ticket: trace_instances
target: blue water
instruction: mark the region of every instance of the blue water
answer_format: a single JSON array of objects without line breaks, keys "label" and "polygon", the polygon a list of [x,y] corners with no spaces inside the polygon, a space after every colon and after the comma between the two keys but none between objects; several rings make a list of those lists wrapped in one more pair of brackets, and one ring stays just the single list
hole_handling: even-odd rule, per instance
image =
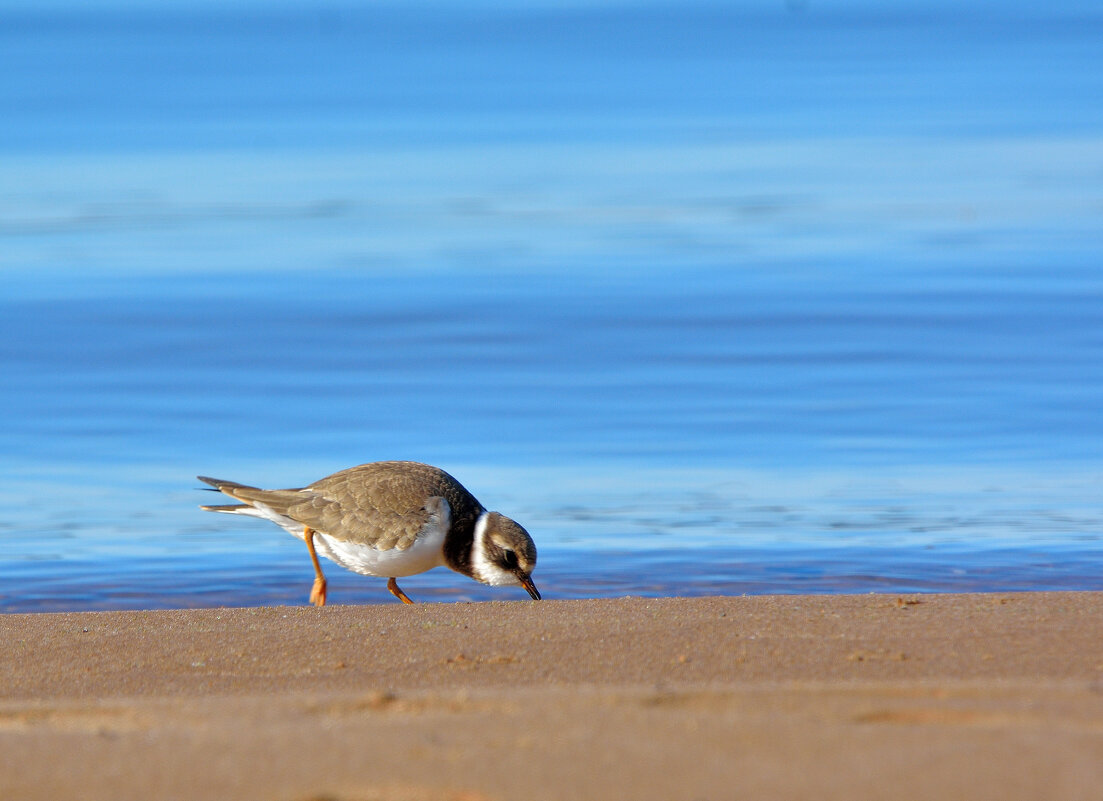
[{"label": "blue water", "polygon": [[[299,486],[358,462],[397,458],[434,462],[456,475],[486,504],[522,521],[541,547],[537,581],[546,597],[817,592],[1103,589],[1103,67],[1103,14],[1092,5],[863,3],[410,5],[56,4],[33,11],[0,1],[0,572],[0,611],[25,611],[305,603],[312,571],[303,546],[272,525],[200,513],[197,473],[269,486]],[[525,597],[439,570],[402,583],[414,598],[449,600]],[[333,602],[385,602],[384,582],[329,568]]]}]

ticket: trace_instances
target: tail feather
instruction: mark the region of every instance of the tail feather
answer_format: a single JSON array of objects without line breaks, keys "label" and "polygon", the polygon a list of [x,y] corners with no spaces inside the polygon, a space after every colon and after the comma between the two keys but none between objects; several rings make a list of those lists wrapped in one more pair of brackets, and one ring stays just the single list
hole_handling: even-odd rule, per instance
[{"label": "tail feather", "polygon": [[[205,505],[200,507],[204,510],[222,512],[251,514],[248,510],[256,508],[255,504],[260,503],[280,515],[285,514],[290,506],[302,501],[301,490],[290,489],[286,490],[264,490],[248,485],[198,475],[199,480],[209,484],[217,490],[244,504],[242,505]],[[261,513],[255,516],[265,516]]]},{"label": "tail feather", "polygon": [[[296,489],[274,490],[264,490],[248,485],[201,476],[197,478],[236,500],[241,501],[245,505],[203,505],[202,509],[210,511],[251,514],[257,503],[262,504],[264,508],[278,515],[285,515],[290,507],[303,501],[302,490]],[[254,516],[266,517],[265,513],[262,511]]]},{"label": "tail feather", "polygon": [[246,504],[218,505],[201,505],[200,508],[207,511],[229,513],[239,513],[252,508],[246,498],[241,498],[236,494],[240,491],[257,491],[257,488],[235,482],[223,480],[202,476],[196,476],[199,480],[210,485],[214,491],[219,491],[236,499],[246,501]]},{"label": "tail feather", "polygon": [[210,485],[219,491],[225,492],[232,495],[232,490],[241,489],[250,489],[254,490],[258,488],[234,482],[202,476],[197,476],[198,480]]}]

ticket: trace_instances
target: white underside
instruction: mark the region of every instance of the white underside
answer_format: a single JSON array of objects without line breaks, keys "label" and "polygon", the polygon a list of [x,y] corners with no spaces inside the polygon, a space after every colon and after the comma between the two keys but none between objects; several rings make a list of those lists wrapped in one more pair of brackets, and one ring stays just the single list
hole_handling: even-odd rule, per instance
[{"label": "white underside", "polygon": [[[435,498],[439,503],[428,521],[419,533],[412,545],[404,550],[397,549],[381,550],[368,545],[341,541],[316,530],[314,540],[317,553],[348,569],[361,574],[380,577],[402,577],[417,574],[445,564],[443,548],[446,533],[450,526],[450,507],[444,498]],[[275,523],[299,539],[304,540],[304,525],[259,503],[253,507],[245,507],[232,513],[265,519]]]}]

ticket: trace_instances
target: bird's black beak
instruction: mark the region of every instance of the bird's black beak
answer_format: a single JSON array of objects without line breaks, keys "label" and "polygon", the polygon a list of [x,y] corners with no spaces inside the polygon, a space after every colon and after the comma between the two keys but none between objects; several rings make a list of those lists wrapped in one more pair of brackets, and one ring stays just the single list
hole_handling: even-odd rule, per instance
[{"label": "bird's black beak", "polygon": [[522,573],[517,573],[517,578],[533,600],[541,600],[541,595],[530,576]]}]

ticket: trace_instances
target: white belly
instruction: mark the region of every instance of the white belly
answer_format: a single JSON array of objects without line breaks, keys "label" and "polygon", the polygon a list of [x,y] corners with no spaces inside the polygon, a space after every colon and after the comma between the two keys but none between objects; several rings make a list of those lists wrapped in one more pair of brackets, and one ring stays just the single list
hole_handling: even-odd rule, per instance
[{"label": "white belly", "polygon": [[[315,545],[317,553],[354,572],[379,577],[402,577],[417,574],[445,564],[443,548],[446,533],[450,526],[450,509],[446,499],[429,499],[438,503],[429,520],[419,533],[413,545],[403,550],[395,548],[383,550],[367,545],[338,540],[320,532],[315,532]],[[303,525],[274,511],[260,502],[236,511],[237,514],[259,517],[275,523],[299,539],[304,540]]]},{"label": "white belly", "polygon": [[402,577],[421,573],[444,564],[443,551],[444,531],[426,528],[410,548],[403,550],[394,549],[380,550],[367,545],[339,541],[320,533],[315,536],[316,551],[349,570],[362,574],[381,577]]}]

